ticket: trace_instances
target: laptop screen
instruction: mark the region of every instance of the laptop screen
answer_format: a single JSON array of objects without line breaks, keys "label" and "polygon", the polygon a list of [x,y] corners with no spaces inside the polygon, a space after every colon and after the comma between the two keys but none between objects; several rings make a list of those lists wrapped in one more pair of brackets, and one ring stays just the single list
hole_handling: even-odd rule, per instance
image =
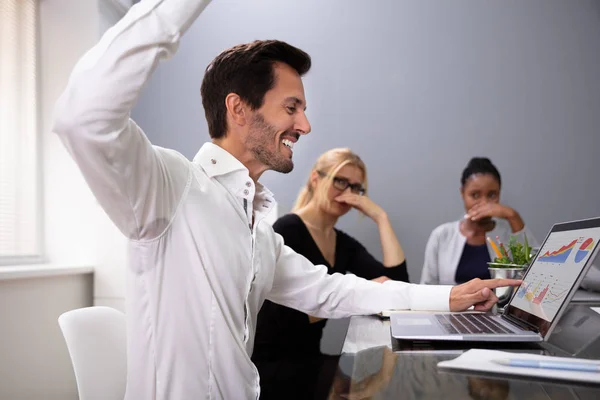
[{"label": "laptop screen", "polygon": [[523,283],[513,296],[507,308],[508,314],[534,325],[539,329],[541,334],[545,336],[559,313],[582,278],[586,266],[594,260],[591,259],[600,241],[600,218],[591,220],[579,221],[555,225],[547,237],[523,279]]}]

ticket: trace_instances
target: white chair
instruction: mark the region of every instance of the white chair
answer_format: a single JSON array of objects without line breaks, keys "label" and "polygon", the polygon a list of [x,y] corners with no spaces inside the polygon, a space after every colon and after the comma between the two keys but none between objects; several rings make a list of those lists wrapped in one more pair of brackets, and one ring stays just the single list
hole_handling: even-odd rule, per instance
[{"label": "white chair", "polygon": [[66,342],[75,374],[80,400],[123,400],[125,394],[127,361],[126,356],[126,325],[125,314],[113,308],[97,306],[72,310],[62,314],[58,319],[59,324]]}]

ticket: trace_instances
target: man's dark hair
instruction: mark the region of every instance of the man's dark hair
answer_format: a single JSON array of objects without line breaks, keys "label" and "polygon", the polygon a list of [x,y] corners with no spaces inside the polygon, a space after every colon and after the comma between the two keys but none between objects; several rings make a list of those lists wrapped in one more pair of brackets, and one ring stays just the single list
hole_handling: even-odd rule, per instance
[{"label": "man's dark hair", "polygon": [[282,41],[272,40],[263,40],[235,46],[222,52],[210,63],[206,69],[201,88],[202,103],[204,108],[210,135],[213,139],[220,138],[225,135],[227,128],[225,100],[228,94],[235,93],[254,110],[260,108],[263,104],[265,94],[275,86],[275,76],[273,66],[275,62],[285,63],[294,69],[301,76],[307,73],[311,66],[311,58],[307,53]]},{"label": "man's dark hair", "polygon": [[492,163],[489,158],[481,157],[473,157],[469,162],[465,169],[463,171],[461,179],[461,184],[464,186],[466,182],[472,175],[477,174],[487,174],[492,175],[498,182],[501,186],[501,178],[500,174],[498,170]]}]

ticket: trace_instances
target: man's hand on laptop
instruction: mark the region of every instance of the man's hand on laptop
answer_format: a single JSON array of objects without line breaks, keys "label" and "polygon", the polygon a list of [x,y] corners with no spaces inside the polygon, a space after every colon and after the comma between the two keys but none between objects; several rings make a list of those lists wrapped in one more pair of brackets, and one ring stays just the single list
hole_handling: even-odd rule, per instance
[{"label": "man's hand on laptop", "polygon": [[449,301],[450,311],[463,311],[472,306],[478,311],[488,311],[499,300],[493,291],[494,288],[510,286],[519,286],[522,282],[521,280],[507,279],[492,279],[482,280],[477,278],[470,281],[452,288]]}]

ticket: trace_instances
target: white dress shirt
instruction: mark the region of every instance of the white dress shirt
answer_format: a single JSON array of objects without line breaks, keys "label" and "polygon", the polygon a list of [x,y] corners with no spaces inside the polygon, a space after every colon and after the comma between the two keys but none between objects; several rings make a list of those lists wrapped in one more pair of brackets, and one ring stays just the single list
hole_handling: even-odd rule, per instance
[{"label": "white dress shirt", "polygon": [[[460,221],[453,221],[439,226],[433,230],[427,242],[421,279],[421,284],[440,285],[456,285],[455,276],[466,242],[466,238],[460,231]],[[496,224],[494,229],[486,235],[496,240],[497,235],[502,242],[508,244],[510,236],[517,236],[521,243],[524,239],[525,234],[528,240],[529,245],[534,247],[539,245],[537,241],[529,229],[525,226],[521,231],[513,233],[509,224],[506,220],[493,218]],[[498,257],[488,241],[487,246],[491,261]]]},{"label": "white dress shirt", "polygon": [[260,184],[255,184],[243,164],[223,149],[210,143],[204,145],[192,162],[177,152],[151,145],[141,129],[128,116],[159,59],[172,56],[182,35],[209,1],[202,0],[149,0],[137,4],[79,61],[57,106],[54,130],[62,139],[98,200],[111,219],[130,240],[127,293],[128,355],[127,399],[256,399],[259,395],[259,377],[251,359],[257,314],[264,300],[268,299],[318,317],[338,318],[356,314],[372,314],[388,308],[448,310],[450,287],[430,287],[390,281],[381,285],[349,275],[328,275],[325,266],[315,266],[283,244],[283,240],[264,219],[274,205],[272,194]]}]

